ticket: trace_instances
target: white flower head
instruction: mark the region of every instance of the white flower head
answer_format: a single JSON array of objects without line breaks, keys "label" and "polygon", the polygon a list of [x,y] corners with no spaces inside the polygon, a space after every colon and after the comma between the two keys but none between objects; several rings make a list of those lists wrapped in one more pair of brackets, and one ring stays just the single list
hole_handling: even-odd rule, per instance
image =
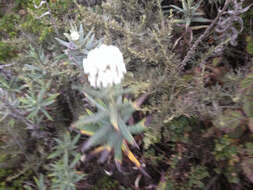
[{"label": "white flower head", "polygon": [[70,36],[71,40],[76,41],[78,40],[80,36],[78,32],[76,31],[71,31]]},{"label": "white flower head", "polygon": [[87,58],[83,59],[83,63],[84,73],[88,74],[88,79],[90,83],[90,85],[96,88],[105,88],[113,85],[114,84],[119,84],[123,78],[125,73],[126,73],[126,68],[124,63],[123,56],[119,49],[115,46],[111,45],[109,46],[103,44],[103,45],[92,50],[88,53]]}]

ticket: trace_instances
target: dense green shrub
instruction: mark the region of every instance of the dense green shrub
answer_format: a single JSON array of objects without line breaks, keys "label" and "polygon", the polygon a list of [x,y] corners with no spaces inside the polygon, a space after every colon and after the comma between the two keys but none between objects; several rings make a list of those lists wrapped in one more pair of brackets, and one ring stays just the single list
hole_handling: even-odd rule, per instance
[{"label": "dense green shrub", "polygon": [[[0,65],[0,106],[1,126],[0,134],[1,166],[6,167],[0,170],[0,188],[20,189],[24,186],[28,189],[81,189],[83,184],[94,185],[94,189],[127,189],[154,187],[161,189],[229,189],[236,187],[243,189],[251,189],[253,180],[252,160],[253,136],[253,115],[252,38],[247,27],[252,13],[252,9],[243,15],[246,40],[238,43],[238,48],[231,49],[229,42],[234,35],[222,42],[214,28],[208,32],[194,50],[194,45],[203,34],[202,30],[193,31],[194,23],[188,24],[189,30],[192,30],[192,40],[188,39],[187,34],[180,34],[182,26],[178,26],[176,20],[183,18],[169,11],[164,11],[160,4],[166,1],[154,0],[150,1],[120,0],[95,1],[89,4],[81,3],[81,1],[53,0],[43,4],[40,8],[35,8],[33,1],[22,1],[16,0],[14,8],[0,18],[0,61],[6,63]],[[108,44],[114,44],[122,51],[128,72],[118,94],[122,98],[117,100],[117,106],[112,106],[109,100],[103,96],[106,92],[93,90],[88,87],[87,78],[83,73],[82,62],[90,50],[98,46],[102,42]],[[92,154],[82,153],[83,142],[91,142],[84,134],[80,137],[77,133],[87,134],[87,128],[94,132],[105,123],[109,125],[111,135],[99,139],[101,145],[110,144],[102,152],[101,160],[106,161],[104,165],[93,164]],[[123,173],[118,173],[111,162],[112,158],[110,152],[121,155],[121,147],[110,142],[115,142],[111,136],[120,138],[119,144],[126,140],[141,149],[134,151],[127,148],[128,157],[140,169],[146,165],[145,170],[153,179],[148,180],[132,168],[132,164],[126,159],[121,158]],[[151,122],[145,133],[132,137],[131,125],[143,131],[145,118],[151,114]],[[126,127],[125,133],[118,132],[115,122],[115,110],[121,111],[119,115],[126,120],[119,125]],[[224,1],[209,1],[199,5],[201,9],[208,5],[215,11],[224,5]],[[71,40],[71,36],[65,33],[74,28],[82,41]],[[245,56],[239,58],[244,63],[234,64],[238,57],[234,56],[235,49]],[[131,107],[138,97],[145,97],[141,106]],[[227,8],[239,19],[232,3],[239,2],[232,0]],[[105,176],[103,168],[109,167],[112,172],[112,177]],[[233,22],[228,26],[236,29],[236,38],[239,32],[238,26]],[[102,121],[98,119],[102,107],[106,116]],[[94,169],[97,179],[97,184],[88,176],[94,177]],[[228,13],[219,16],[229,19]],[[41,0],[35,0],[36,6],[40,4]],[[174,3],[178,8],[182,8],[180,3]],[[185,59],[185,55],[192,55],[189,59]],[[95,145],[99,141],[95,141],[88,146]],[[242,35],[236,40],[244,40]],[[134,90],[125,92],[129,87]],[[79,29],[73,23],[81,25]],[[50,14],[42,16],[49,10]],[[125,175],[121,180],[119,175]],[[126,176],[127,182],[122,182]],[[126,113],[122,107],[128,109]],[[202,13],[207,17],[208,13]]]}]

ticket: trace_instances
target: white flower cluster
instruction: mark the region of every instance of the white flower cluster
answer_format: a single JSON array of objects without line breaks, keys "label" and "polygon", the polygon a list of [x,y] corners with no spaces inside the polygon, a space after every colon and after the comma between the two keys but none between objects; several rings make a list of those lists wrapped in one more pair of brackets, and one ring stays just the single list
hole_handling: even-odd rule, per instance
[{"label": "white flower cluster", "polygon": [[76,41],[79,40],[80,36],[77,30],[73,29],[72,30],[71,28],[70,33],[64,33],[64,34],[68,39],[68,40],[72,41]]},{"label": "white flower cluster", "polygon": [[89,52],[87,58],[83,60],[83,63],[84,73],[88,74],[88,79],[90,83],[91,86],[97,88],[105,88],[113,85],[114,84],[119,84],[123,78],[125,73],[126,73],[126,68],[124,63],[123,56],[119,49],[115,46],[109,45],[111,46],[104,45],[104,44],[94,49]]},{"label": "white flower cluster", "polygon": [[73,41],[77,41],[78,40],[80,36],[78,32],[76,31],[71,31],[70,36]]}]

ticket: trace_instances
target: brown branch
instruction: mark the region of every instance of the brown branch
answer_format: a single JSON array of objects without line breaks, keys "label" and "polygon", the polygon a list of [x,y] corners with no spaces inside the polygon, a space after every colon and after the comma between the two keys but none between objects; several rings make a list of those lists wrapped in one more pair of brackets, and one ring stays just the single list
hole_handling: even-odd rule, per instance
[{"label": "brown branch", "polygon": [[226,1],[221,11],[220,10],[217,16],[212,22],[202,35],[197,39],[191,48],[187,53],[187,54],[184,58],[180,66],[179,67],[179,71],[181,71],[187,63],[193,56],[196,50],[199,45],[204,39],[211,31],[212,29],[218,21],[222,14],[224,13],[228,6],[231,0],[226,0]]}]

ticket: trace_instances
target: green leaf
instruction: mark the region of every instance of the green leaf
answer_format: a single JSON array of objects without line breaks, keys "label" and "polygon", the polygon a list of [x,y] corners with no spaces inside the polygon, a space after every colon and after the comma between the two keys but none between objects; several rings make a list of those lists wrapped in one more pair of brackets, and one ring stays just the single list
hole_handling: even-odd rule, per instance
[{"label": "green leaf", "polygon": [[84,125],[79,125],[75,127],[79,129],[80,129],[81,134],[87,135],[90,136],[94,135],[98,130],[99,128],[100,127],[96,124],[86,124]]},{"label": "green leaf", "polygon": [[211,22],[211,20],[206,18],[200,17],[193,17],[192,20],[192,22],[198,22],[202,23]]},{"label": "green leaf", "polygon": [[117,167],[118,170],[121,171],[121,167],[120,166],[122,162],[122,148],[121,150],[122,145],[122,141],[123,141],[122,137],[118,137],[117,143],[114,145],[114,157],[115,163]]},{"label": "green leaf", "polygon": [[84,125],[92,123],[96,123],[99,122],[109,116],[109,113],[107,112],[100,111],[97,113],[93,113],[95,114],[89,115],[87,117],[87,115],[80,117],[80,119],[76,122],[73,124],[74,129],[75,128],[81,129]]},{"label": "green leaf", "polygon": [[191,18],[190,17],[186,17],[185,19],[186,27],[189,27],[191,23]]},{"label": "green leaf", "polygon": [[128,127],[129,132],[132,134],[139,134],[146,130],[147,128],[145,125],[145,123],[146,119],[143,119],[143,120],[134,125]]},{"label": "green leaf", "polygon": [[55,38],[60,44],[66,47],[70,47],[69,46],[70,43],[62,40],[58,38]]},{"label": "green leaf", "polygon": [[101,127],[93,136],[91,136],[83,146],[82,149],[82,151],[85,151],[91,148],[92,147],[96,146],[96,145],[104,143],[106,140],[108,135],[112,132],[113,132],[112,128],[109,126],[105,126]]},{"label": "green leaf", "polygon": [[133,105],[133,104],[128,101],[125,101],[125,103],[120,105],[118,109],[119,109],[121,113],[120,115],[122,116],[122,120],[125,122],[127,122],[135,111],[135,109]]},{"label": "green leaf", "polygon": [[119,138],[121,139],[119,134],[116,132],[112,133],[111,133],[108,138],[106,143],[104,151],[103,151],[99,160],[99,162],[103,163],[106,159],[111,151],[112,150],[113,150],[116,144],[121,143],[119,142]]},{"label": "green leaf", "polygon": [[69,167],[72,168],[76,167],[75,166],[81,158],[81,155],[80,154],[76,154],[75,157],[71,163]]},{"label": "green leaf", "polygon": [[78,141],[80,137],[80,134],[76,135],[72,142],[72,146],[74,146]]},{"label": "green leaf", "polygon": [[41,110],[46,117],[51,121],[53,121],[53,119],[48,113],[45,109],[41,108]]},{"label": "green leaf", "polygon": [[180,19],[173,19],[173,22],[177,24],[186,24],[186,20]]},{"label": "green leaf", "polygon": [[106,111],[107,111],[105,107],[104,107],[100,104],[94,99],[89,95],[86,93],[85,94],[86,98],[99,109],[105,112]]},{"label": "green leaf", "polygon": [[85,37],[82,42],[81,45],[82,46],[85,44],[87,44],[87,42],[91,37],[93,33],[94,29],[95,28],[92,28]]},{"label": "green leaf", "polygon": [[189,7],[188,6],[190,2],[189,1],[189,0],[188,1],[187,5],[185,0],[181,0],[182,2],[182,6],[184,10],[188,10]]},{"label": "green leaf", "polygon": [[175,9],[180,12],[183,12],[183,9],[179,8],[180,7],[173,5],[171,5],[169,6]]},{"label": "green leaf", "polygon": [[122,135],[127,141],[128,142],[132,145],[138,148],[138,146],[133,137],[129,131],[128,128],[124,122],[119,118],[119,125],[120,131]]},{"label": "green leaf", "polygon": [[113,101],[109,106],[110,110],[110,120],[112,125],[116,131],[119,131],[118,120],[118,112],[117,107]]}]

